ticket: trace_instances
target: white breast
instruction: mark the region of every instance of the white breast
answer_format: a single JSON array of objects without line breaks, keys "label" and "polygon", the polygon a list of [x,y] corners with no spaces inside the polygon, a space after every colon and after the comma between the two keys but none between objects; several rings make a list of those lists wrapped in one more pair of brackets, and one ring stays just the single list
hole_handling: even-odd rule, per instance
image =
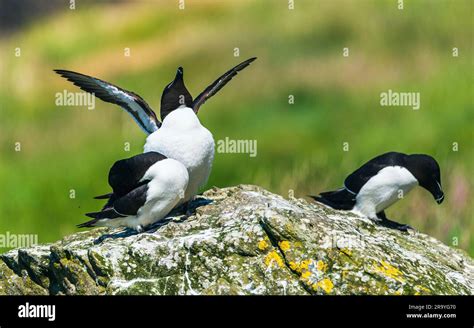
[{"label": "white breast", "polygon": [[136,215],[108,220],[103,220],[99,221],[98,225],[113,227],[118,227],[123,226],[138,230],[161,220],[182,200],[183,195],[188,183],[188,172],[184,165],[173,159],[165,159],[152,165],[146,172],[143,179],[149,180],[145,204],[139,209]]},{"label": "white breast", "polygon": [[390,166],[381,170],[364,185],[356,196],[356,205],[354,209],[372,219],[377,220],[376,214],[384,210],[397,201],[403,198],[414,187],[418,184],[417,179],[405,168],[398,166]]},{"label": "white breast", "polygon": [[144,152],[155,151],[180,162],[187,168],[189,175],[189,182],[182,202],[186,202],[196,195],[199,190],[207,181],[210,174],[214,157],[214,140],[212,134],[204,127],[200,123],[192,109],[186,107],[182,107],[170,113],[165,119],[161,128],[152,134],[148,136],[144,148]]},{"label": "white breast", "polygon": [[181,200],[187,187],[189,179],[187,170],[183,164],[176,160],[172,159],[166,159],[158,162],[149,168],[145,174],[143,179],[148,179],[152,180],[148,184],[147,196],[145,204],[139,210],[137,214],[137,223],[144,227],[160,220],[166,216]]}]

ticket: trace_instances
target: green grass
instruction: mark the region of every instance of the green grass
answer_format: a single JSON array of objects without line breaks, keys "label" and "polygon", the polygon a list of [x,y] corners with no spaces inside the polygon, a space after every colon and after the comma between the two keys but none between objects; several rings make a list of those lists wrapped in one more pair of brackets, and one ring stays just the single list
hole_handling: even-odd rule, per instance
[{"label": "green grass", "polygon": [[[474,255],[472,187],[474,183],[472,73],[472,4],[468,1],[426,1],[406,2],[404,11],[397,10],[395,1],[301,1],[289,12],[285,2],[262,1],[188,2],[186,10],[180,12],[174,4],[155,4],[148,2],[80,8],[43,19],[0,41],[0,154],[0,179],[3,189],[0,205],[0,232],[39,234],[39,242],[49,242],[76,231],[75,225],[85,220],[83,213],[96,210],[102,205],[91,197],[108,191],[106,175],[113,161],[141,152],[145,136],[126,114],[114,106],[97,101],[95,110],[54,106],[54,94],[64,89],[79,91],[53,73],[52,68],[65,68],[98,76],[140,94],[154,107],[158,109],[162,88],[173,78],[176,67],[184,66],[187,86],[194,95],[232,65],[254,55],[260,57],[202,108],[199,117],[217,139],[257,139],[259,156],[252,158],[244,154],[216,154],[212,175],[207,186],[227,186],[242,183],[257,184],[286,196],[291,189],[300,197],[339,187],[346,175],[374,156],[391,150],[432,154],[441,165],[446,201],[438,207],[427,192],[418,188],[388,211],[389,217],[407,223],[451,245],[456,237],[460,247]],[[380,93],[388,90],[421,92],[421,109],[417,111],[401,107],[380,107]],[[14,47],[22,47],[22,57],[13,57]],[[452,47],[459,47],[460,57],[451,56]],[[342,57],[343,47],[350,47],[350,57]],[[132,57],[122,56],[125,46],[131,49]],[[22,152],[13,151],[17,140],[22,144]],[[130,153],[123,150],[124,142],[131,142]],[[234,47],[240,48],[241,57],[233,57]],[[288,104],[288,95],[295,95],[295,105]],[[459,151],[452,151],[453,142],[459,143]],[[343,142],[349,142],[349,151],[343,151]],[[69,198],[71,189],[75,190],[75,198]]]}]

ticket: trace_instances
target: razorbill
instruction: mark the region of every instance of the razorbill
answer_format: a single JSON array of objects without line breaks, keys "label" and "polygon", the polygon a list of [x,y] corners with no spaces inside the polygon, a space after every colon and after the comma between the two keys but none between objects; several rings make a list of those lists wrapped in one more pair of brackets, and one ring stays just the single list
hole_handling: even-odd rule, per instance
[{"label": "razorbill", "polygon": [[189,178],[187,170],[183,164],[176,160],[168,158],[158,152],[148,152],[126,159],[120,160],[114,163],[109,172],[108,180],[113,192],[109,194],[95,197],[97,199],[108,199],[107,203],[100,212],[89,213],[85,214],[93,219],[77,226],[81,227],[105,226],[110,227],[126,227],[141,231],[147,226],[164,218],[181,200],[187,187]]},{"label": "razorbill", "polygon": [[317,201],[335,209],[350,210],[360,213],[382,225],[404,231],[412,227],[389,220],[383,211],[403,197],[418,184],[430,192],[439,205],[444,199],[444,194],[442,190],[439,165],[434,158],[428,155],[420,154],[409,155],[396,152],[388,152],[372,159],[363,165],[347,177],[344,182],[344,187],[335,191],[324,192],[316,196],[309,196]]},{"label": "razorbill", "polygon": [[93,77],[65,70],[54,70],[59,74],[85,91],[92,93],[101,100],[119,105],[129,113],[143,130],[148,134],[144,148],[144,152],[154,151],[181,162],[187,168],[189,175],[189,181],[184,197],[180,203],[187,202],[196,195],[200,187],[207,182],[211,169],[214,156],[214,140],[212,135],[206,128],[202,126],[196,114],[205,102],[214,95],[238,73],[257,58],[253,57],[237,65],[222,75],[205,89],[193,100],[191,95],[184,85],[183,76],[183,68],[179,66],[174,80],[164,88],[161,99],[161,123],[157,118],[150,106],[137,94],[120,88],[112,84]]}]

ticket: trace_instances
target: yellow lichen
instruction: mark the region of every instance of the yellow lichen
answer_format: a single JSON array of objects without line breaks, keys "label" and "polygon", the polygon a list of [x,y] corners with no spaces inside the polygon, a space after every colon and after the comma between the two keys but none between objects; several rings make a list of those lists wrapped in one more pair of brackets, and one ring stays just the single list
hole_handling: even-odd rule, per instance
[{"label": "yellow lichen", "polygon": [[276,263],[278,267],[283,267],[284,265],[283,259],[282,259],[276,251],[270,251],[272,252],[268,253],[264,260],[265,264],[268,266],[273,265],[271,264]]},{"label": "yellow lichen", "polygon": [[281,241],[280,243],[279,241],[279,246],[281,249],[281,250],[285,252],[289,250],[290,249],[290,245],[289,241]]},{"label": "yellow lichen", "polygon": [[312,260],[308,259],[310,260],[304,260],[299,263],[293,261],[289,262],[290,269],[299,273],[303,272],[308,270],[309,266],[312,262]]},{"label": "yellow lichen", "polygon": [[304,280],[308,279],[311,275],[311,272],[310,271],[306,271],[301,274],[301,278]]},{"label": "yellow lichen", "polygon": [[402,283],[406,281],[402,278],[403,274],[400,270],[394,267],[387,262],[385,261],[381,261],[381,266],[378,266],[374,265],[374,271],[381,274],[398,281]]},{"label": "yellow lichen", "polygon": [[414,294],[415,295],[430,294],[431,291],[427,288],[420,285],[417,285],[414,287],[416,291]]},{"label": "yellow lichen", "polygon": [[332,290],[334,286],[334,285],[330,279],[328,278],[324,278],[324,279],[320,281],[315,284],[312,285],[313,289],[317,290],[317,288],[319,288],[323,289],[326,293],[330,293]]},{"label": "yellow lichen", "polygon": [[317,270],[324,272],[327,270],[327,264],[320,260],[317,263]]},{"label": "yellow lichen", "polygon": [[350,249],[346,248],[342,248],[341,250],[340,248],[340,252],[350,257],[352,255],[352,251]]},{"label": "yellow lichen", "polygon": [[401,288],[397,290],[394,292],[394,295],[399,296],[403,294],[403,288]]},{"label": "yellow lichen", "polygon": [[300,265],[300,270],[307,270],[309,265],[311,264],[312,260],[305,260],[301,262]]},{"label": "yellow lichen", "polygon": [[291,270],[296,271],[301,271],[298,263],[291,261],[290,260],[289,265]]},{"label": "yellow lichen", "polygon": [[264,240],[263,239],[259,241],[258,244],[258,248],[263,251],[264,250],[267,248],[268,248],[268,243]]}]

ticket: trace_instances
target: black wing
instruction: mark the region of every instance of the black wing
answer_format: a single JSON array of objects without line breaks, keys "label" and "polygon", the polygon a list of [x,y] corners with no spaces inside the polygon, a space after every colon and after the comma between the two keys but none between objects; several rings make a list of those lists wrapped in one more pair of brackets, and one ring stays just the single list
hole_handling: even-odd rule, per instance
[{"label": "black wing", "polygon": [[145,204],[147,198],[148,184],[150,180],[143,180],[145,173],[153,164],[166,158],[166,156],[156,152],[148,152],[115,162],[109,172],[109,183],[114,192],[108,194],[96,197],[98,199],[108,198],[107,202],[100,212],[85,213],[86,215],[94,219],[78,225],[78,227],[90,227],[95,225],[98,220],[119,218],[137,214],[138,210]]},{"label": "black wing", "polygon": [[345,188],[350,192],[354,194],[357,194],[365,183],[372,177],[377,174],[380,170],[388,166],[395,165],[400,165],[404,163],[406,155],[402,153],[394,152],[388,152],[372,159],[363,165],[351,174],[345,179],[344,184]]},{"label": "black wing", "polygon": [[157,130],[161,125],[154,112],[150,107],[141,97],[134,93],[123,89],[110,83],[97,78],[74,72],[66,70],[60,70],[58,69],[54,71],[83,90],[93,94],[101,100],[118,105],[127,111],[137,123],[146,133],[150,134]]},{"label": "black wing", "polygon": [[140,207],[144,205],[146,201],[148,188],[148,180],[146,183],[134,189],[124,196],[118,199],[114,202],[113,207],[118,213],[125,215],[136,215]]},{"label": "black wing", "polygon": [[154,164],[159,161],[166,159],[168,157],[156,152],[149,152],[140,154],[127,159],[120,160],[114,163],[109,172],[109,185],[112,187],[114,196],[119,197],[128,193],[140,185],[144,181],[141,181],[146,171]]},{"label": "black wing", "polygon": [[323,192],[316,196],[309,196],[318,202],[322,203],[335,209],[348,210],[352,210],[356,202],[355,196],[345,188],[341,188],[341,189],[333,191]]},{"label": "black wing", "polygon": [[139,209],[146,203],[148,187],[147,183],[150,181],[147,181],[138,187],[132,190],[128,193],[118,198],[114,194],[109,200],[106,206],[99,212],[86,213],[85,215],[95,219],[78,225],[78,227],[89,227],[94,225],[98,220],[105,219],[113,219],[137,215]]},{"label": "black wing", "polygon": [[200,106],[205,103],[208,99],[214,95],[223,87],[240,71],[246,67],[257,58],[253,57],[239,64],[228,71],[221,76],[210,85],[200,94],[196,97],[193,103],[192,108],[196,114],[199,110]]}]

